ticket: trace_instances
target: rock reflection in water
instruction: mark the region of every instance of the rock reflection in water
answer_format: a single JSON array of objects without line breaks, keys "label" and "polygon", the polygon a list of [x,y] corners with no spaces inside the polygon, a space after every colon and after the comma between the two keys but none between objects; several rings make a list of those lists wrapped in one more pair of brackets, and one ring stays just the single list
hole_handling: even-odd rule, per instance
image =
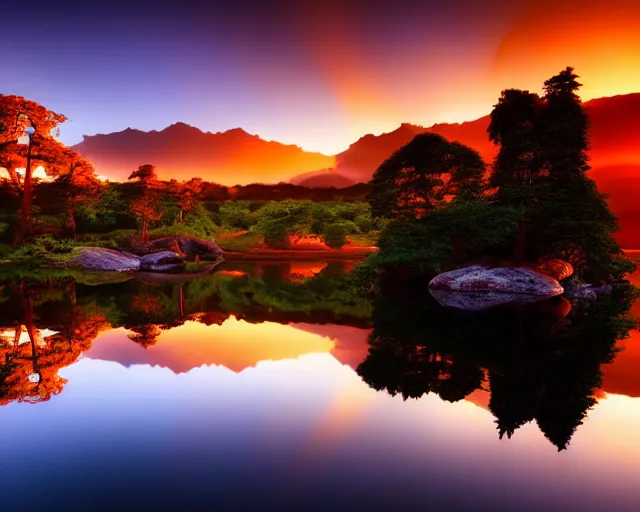
[{"label": "rock reflection in water", "polygon": [[[0,405],[17,401],[42,402],[63,391],[66,381],[57,371],[77,361],[81,354],[131,364],[160,365],[181,373],[204,364],[226,365],[236,372],[267,359],[294,358],[310,351],[327,352],[356,370],[370,387],[409,399],[433,392],[446,401],[476,400],[481,389],[491,394],[485,406],[494,414],[499,437],[510,437],[523,425],[534,420],[547,438],[560,450],[566,448],[577,427],[582,423],[602,387],[602,364],[614,360],[617,340],[624,338],[632,324],[627,316],[630,300],[624,291],[574,308],[562,296],[524,307],[475,312],[443,308],[425,292],[425,282],[392,280],[374,304],[359,296],[341,266],[333,263],[301,267],[288,264],[240,264],[217,274],[179,284],[151,285],[132,280],[125,283],[90,286],[68,278],[29,282],[18,280],[7,282],[2,292],[3,306],[0,312]],[[105,330],[119,330],[119,344],[91,344]],[[616,392],[625,388],[611,373]],[[370,331],[368,353],[363,340]],[[286,343],[276,343],[286,333]],[[306,333],[314,333],[315,338],[305,338]]]},{"label": "rock reflection in water", "polygon": [[455,402],[480,389],[490,390],[489,408],[495,417],[499,437],[510,437],[524,424],[535,421],[542,432],[560,450],[566,449],[572,436],[596,401],[596,394],[602,383],[601,365],[614,360],[616,340],[626,337],[633,323],[628,314],[630,307],[630,290],[621,290],[613,296],[574,309],[561,297],[520,308],[501,308],[479,312],[473,312],[444,308],[422,292],[425,284],[416,281],[399,291],[397,280],[392,287],[386,286],[373,311],[374,329],[370,337],[370,353],[356,371],[372,388],[408,398],[418,398],[428,393],[436,393],[444,400]]}]

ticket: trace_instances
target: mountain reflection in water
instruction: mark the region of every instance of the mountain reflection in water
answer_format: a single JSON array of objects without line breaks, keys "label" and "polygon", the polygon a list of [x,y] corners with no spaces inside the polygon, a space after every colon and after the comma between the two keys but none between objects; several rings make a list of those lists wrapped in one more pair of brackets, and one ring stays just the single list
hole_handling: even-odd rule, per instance
[{"label": "mountain reflection in water", "polygon": [[[341,503],[339,495],[380,506],[389,498],[408,507],[421,494],[455,509],[485,498],[490,510],[580,505],[583,510],[625,509],[628,497],[640,495],[630,476],[640,470],[640,447],[635,436],[640,419],[640,389],[638,332],[629,330],[629,301],[623,294],[589,305],[571,307],[561,298],[519,309],[502,309],[470,314],[438,307],[422,282],[395,283],[372,303],[359,296],[344,273],[353,263],[323,262],[316,264],[227,265],[221,273],[178,285],[152,285],[136,281],[91,287],[81,277],[4,281],[0,296],[0,416],[5,427],[7,452],[0,458],[1,489],[11,505],[35,470],[26,461],[38,456],[51,481],[42,493],[65,510],[65,491],[84,483],[91,489],[76,495],[78,504],[107,507],[108,489],[116,489],[113,499],[131,497],[170,506],[170,490],[190,490],[194,505],[208,493],[249,501],[285,496],[308,508],[324,508]],[[533,496],[542,485],[545,490],[524,505],[519,495]],[[464,496],[454,497],[453,481],[465,488]],[[246,486],[256,492],[241,498],[235,494]],[[312,507],[305,500],[306,492],[317,499]],[[322,494],[330,484],[337,496]],[[153,482],[140,481],[141,473],[154,478]],[[86,479],[103,479],[97,488]],[[584,488],[599,479],[600,488]],[[35,440],[26,448],[22,438]],[[43,403],[24,407],[19,402]]]}]

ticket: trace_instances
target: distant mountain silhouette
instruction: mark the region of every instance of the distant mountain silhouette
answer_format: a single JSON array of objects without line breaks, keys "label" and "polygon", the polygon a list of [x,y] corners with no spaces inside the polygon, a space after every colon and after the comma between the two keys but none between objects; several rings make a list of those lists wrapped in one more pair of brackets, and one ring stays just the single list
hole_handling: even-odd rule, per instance
[{"label": "distant mountain silhouette", "polygon": [[72,148],[92,161],[98,173],[116,181],[126,180],[130,173],[141,164],[151,163],[156,166],[161,179],[188,179],[194,176],[199,176],[206,180],[229,186],[251,183],[275,183],[289,180],[291,176],[298,173],[332,166],[335,158],[317,153],[306,152],[297,146],[262,140],[259,136],[250,134],[239,128],[217,133],[205,132],[183,123],[176,123],[160,131],[146,132],[129,128],[123,131],[104,135],[84,136],[84,140]]},{"label": "distant mountain silhouette", "polygon": [[329,188],[333,187],[339,189],[347,188],[355,184],[358,181],[350,179],[345,176],[330,169],[327,170],[311,172],[300,175],[291,180],[291,184],[314,188]]}]

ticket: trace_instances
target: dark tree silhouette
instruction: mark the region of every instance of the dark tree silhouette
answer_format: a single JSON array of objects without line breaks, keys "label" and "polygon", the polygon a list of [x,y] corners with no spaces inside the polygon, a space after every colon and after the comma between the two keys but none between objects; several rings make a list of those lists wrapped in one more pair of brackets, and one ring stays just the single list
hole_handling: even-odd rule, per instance
[{"label": "dark tree silhouette", "polygon": [[373,311],[374,329],[369,339],[370,353],[357,369],[358,374],[374,389],[417,399],[427,393],[435,393],[448,402],[461,400],[478,388],[490,389],[489,409],[495,417],[499,437],[511,438],[522,425],[535,421],[546,438],[560,450],[566,449],[573,435],[596,401],[595,395],[602,382],[601,365],[613,361],[615,341],[626,336],[634,323],[628,315],[634,292],[630,286],[617,286],[613,295],[594,303],[576,306],[568,313],[564,299],[558,298],[522,309],[498,309],[475,313],[443,308],[423,294],[424,282],[421,278],[399,277],[396,271],[386,270],[381,277],[381,292]]},{"label": "dark tree silhouette", "polygon": [[371,188],[368,198],[372,208],[372,214],[377,217],[413,220],[423,218],[436,207],[456,195],[472,196],[480,193],[486,166],[477,152],[459,143],[451,143],[441,136],[433,133],[425,133],[416,136],[413,140],[398,150],[379,167],[374,174],[370,184]]},{"label": "dark tree silhouette", "polygon": [[512,89],[505,90],[492,112],[488,130],[490,139],[499,147],[489,182],[497,188],[496,205],[515,205],[524,209],[514,250],[515,258],[519,261],[555,257],[564,259],[573,265],[579,276],[594,281],[618,279],[635,267],[623,257],[622,251],[611,235],[617,230],[617,223],[606,202],[593,181],[585,175],[588,170],[588,118],[577,92],[581,85],[570,66],[545,82],[545,93],[542,98],[530,92]]}]

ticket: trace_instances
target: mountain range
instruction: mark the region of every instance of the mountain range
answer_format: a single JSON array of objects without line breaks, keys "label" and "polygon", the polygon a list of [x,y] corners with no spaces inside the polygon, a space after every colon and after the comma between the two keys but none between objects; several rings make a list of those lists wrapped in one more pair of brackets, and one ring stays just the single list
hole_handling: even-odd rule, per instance
[{"label": "mountain range", "polygon": [[217,133],[205,132],[184,123],[176,123],[160,131],[153,130],[148,132],[130,128],[115,133],[84,136],[84,140],[72,148],[91,160],[98,173],[114,181],[123,181],[141,164],[150,163],[155,165],[161,179],[174,179],[182,180],[197,176],[206,180],[229,186],[252,183],[274,183],[290,180],[295,174],[331,167],[334,161],[333,157],[305,151],[294,145],[286,145],[272,141],[266,141],[239,128]]},{"label": "mountain range", "polygon": [[[331,156],[304,151],[298,146],[266,141],[239,128],[217,133],[205,132],[183,123],[176,123],[160,131],[145,132],[129,128],[123,131],[104,135],[86,136],[74,149],[91,160],[99,173],[117,181],[126,180],[131,171],[142,163],[154,163],[162,179],[186,179],[195,176],[229,186],[254,182],[275,183],[286,181],[303,186],[344,188],[355,183],[368,181],[377,167],[396,150],[420,133],[433,132],[475,148],[487,162],[491,162],[495,154],[495,148],[488,139],[486,131],[489,121],[489,115],[464,123],[444,123],[426,127],[403,123],[394,131],[378,135],[366,134],[338,155]],[[591,100],[584,104],[590,118],[590,175],[607,195],[613,210],[620,220],[621,230],[617,238],[624,247],[636,247],[640,238],[640,203],[637,199],[640,189],[640,93]]]}]

